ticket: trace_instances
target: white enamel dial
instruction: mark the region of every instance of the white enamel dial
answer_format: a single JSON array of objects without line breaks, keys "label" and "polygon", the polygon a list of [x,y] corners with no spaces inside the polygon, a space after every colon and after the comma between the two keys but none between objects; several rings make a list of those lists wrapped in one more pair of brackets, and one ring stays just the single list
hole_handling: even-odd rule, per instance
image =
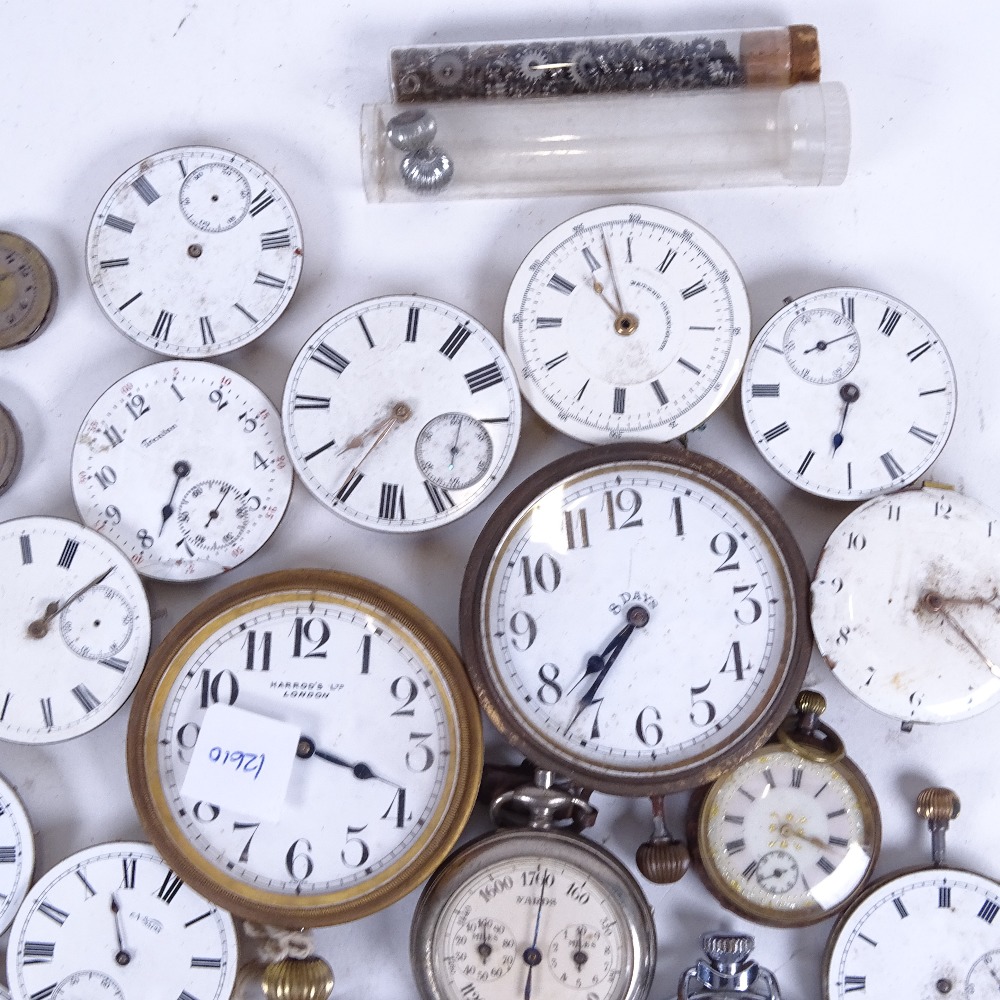
[{"label": "white enamel dial", "polygon": [[180,997],[202,1000],[229,1000],[238,965],[236,930],[229,914],[211,905],[177,876],[150,845],[131,842],[115,842],[84,849],[56,865],[32,886],[13,923],[7,950],[8,979],[14,1000],[118,1000],[140,996],[147,1000],[176,1000]]},{"label": "white enamel dial", "polygon": [[242,346],[264,333],[286,308],[299,280],[303,240],[294,208],[275,178],[253,161],[230,151],[204,146],[184,146],[149,156],[119,177],[103,197],[93,217],[87,239],[87,270],[97,301],[111,322],[130,339],[160,354],[186,358],[220,355]]},{"label": "white enamel dial", "polygon": [[25,897],[32,879],[35,859],[33,834],[29,818],[22,803],[12,788],[0,776],[0,935],[9,927],[21,902]]},{"label": "white enamel dial", "polygon": [[130,373],[105,391],[86,416],[77,436],[72,457],[72,486],[82,520],[116,543],[145,577],[177,581],[200,579],[219,574],[245,561],[267,541],[281,520],[289,499],[294,474],[285,452],[277,410],[257,387],[235,372],[204,361],[162,361]]},{"label": "white enamel dial", "polygon": [[621,794],[699,784],[765,741],[768,718],[787,709],[808,656],[804,569],[797,548],[772,507],[743,480],[716,463],[674,447],[634,444],[605,446],[568,456],[535,474],[502,503],[480,536],[467,569],[460,612],[463,650],[485,708],[506,735],[532,759],[600,790]]},{"label": "white enamel dial", "polygon": [[77,522],[35,515],[0,523],[0,644],[5,654],[0,666],[0,738],[23,743],[53,743],[86,733],[111,717],[127,699],[139,678],[150,647],[150,612],[143,585],[128,559],[109,541]]},{"label": "white enamel dial", "polygon": [[984,504],[951,490],[926,487],[871,500],[851,513],[830,536],[821,555],[812,587],[812,623],[817,645],[839,681],[873,709],[904,721],[935,723],[959,720],[983,712],[1000,699],[1000,517]]},{"label": "white enamel dial", "polygon": [[626,1000],[647,995],[656,945],[650,911],[639,887],[619,863],[589,842],[556,833],[506,831],[472,843],[450,858],[428,885],[419,902],[411,931],[411,953],[417,985],[424,1000],[506,1000],[511,997],[544,997],[553,1000]]},{"label": "white enamel dial", "polygon": [[309,339],[296,358],[286,386],[283,409],[285,431],[296,470],[317,499],[344,518],[358,525],[393,532],[420,531],[453,521],[480,503],[499,482],[512,460],[521,427],[520,397],[510,364],[497,342],[480,323],[455,307],[420,295],[385,296],[357,304],[331,318]]},{"label": "white enamel dial", "polygon": [[750,317],[746,290],[734,260],[712,235],[690,220],[665,209],[627,204],[591,210],[561,223],[532,249],[512,280],[504,311],[504,340],[528,403],[556,429],[588,443],[622,439],[662,441],[675,438],[701,423],[723,402],[737,381],[749,345]]},{"label": "white enamel dial", "polygon": [[[482,752],[477,717],[457,656],[440,633],[401,599],[359,578],[303,569],[254,578],[215,596],[181,622],[155,652],[130,720],[130,781],[147,829],[169,859],[209,896],[241,915],[301,925],[340,922],[385,906],[423,879],[454,842],[472,805]],[[209,706],[228,704],[258,717],[294,724],[300,735],[288,789],[274,821],[188,795],[183,784]]]},{"label": "white enamel dial", "polygon": [[850,997],[860,1000],[896,1000],[901,997],[918,998],[956,997],[962,1000],[982,1000],[1000,993],[1000,982],[994,974],[1000,942],[1000,884],[980,874],[942,867],[918,870],[890,877],[872,888],[835,926],[826,950],[823,979],[824,999],[833,1000]]},{"label": "white enamel dial", "polygon": [[852,287],[836,287],[807,294],[781,309],[763,326],[750,351],[742,380],[743,410],[752,439],[767,461],[788,481],[811,493],[837,500],[858,500],[895,490],[913,482],[928,469],[946,444],[955,418],[956,380],[951,360],[938,335],[923,318],[903,302],[883,293]]},{"label": "white enamel dial", "polygon": [[821,763],[774,745],[764,748],[712,784],[699,808],[698,851],[701,867],[714,894],[727,905],[753,919],[785,925],[811,923],[828,917],[862,886],[873,867],[878,846],[877,806],[868,783],[849,762]]}]

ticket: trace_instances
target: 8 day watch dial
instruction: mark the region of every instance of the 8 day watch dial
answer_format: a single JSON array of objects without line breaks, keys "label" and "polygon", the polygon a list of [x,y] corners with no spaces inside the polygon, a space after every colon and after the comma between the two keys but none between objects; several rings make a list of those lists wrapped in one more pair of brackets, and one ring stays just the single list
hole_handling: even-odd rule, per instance
[{"label": "8 day watch dial", "polygon": [[617,439],[662,441],[675,438],[700,424],[723,402],[737,381],[749,344],[750,320],[747,292],[734,261],[717,240],[690,220],[660,208],[636,205],[616,205],[585,212],[561,224],[538,243],[519,268],[510,287],[504,311],[504,339],[527,401],[553,428],[592,444]]},{"label": "8 day watch dial", "polygon": [[[246,918],[289,927],[324,925],[355,919],[391,904],[429,875],[455,842],[473,806],[482,762],[482,741],[478,713],[460,661],[444,635],[411,604],[366,580],[326,571],[296,570],[257,577],[220,592],[183,619],[156,650],[134,702],[128,733],[128,766],[133,797],[149,835],[178,873],[215,902]],[[293,725],[300,735],[289,754],[290,780],[271,818],[188,794],[184,783],[210,707],[232,706],[254,717]],[[255,738],[253,724],[239,736],[247,748]]]},{"label": "8 day watch dial", "polygon": [[275,178],[253,161],[230,151],[204,146],[183,146],[148,156],[117,179],[101,200],[92,219],[87,240],[86,267],[98,304],[118,330],[140,345],[167,356],[194,358],[224,354],[248,343],[269,329],[288,304],[301,274],[302,236],[292,203]]},{"label": "8 day watch dial", "polygon": [[277,411],[258,388],[237,373],[205,361],[166,361],[147,366],[120,379],[99,398],[85,418],[76,439],[72,459],[72,486],[82,520],[117,544],[144,576],[171,581],[195,580],[219,574],[245,561],[265,543],[282,519],[292,488],[292,470],[285,454]]},{"label": "8 day watch dial", "polygon": [[532,760],[596,789],[619,794],[651,794],[705,783],[762,744],[791,704],[805,670],[811,644],[806,615],[806,571],[794,541],[775,510],[751,485],[720,464],[673,446],[634,443],[597,447],[562,458],[530,477],[500,505],[478,538],[464,579],[460,612],[462,648],[484,709],[501,731]]},{"label": "8 day watch dial", "polygon": [[206,901],[169,868],[153,848],[144,843],[117,842],[86,848],[56,865],[33,886],[14,920],[7,951],[8,977],[14,1000],[122,1000],[140,996],[147,1000],[229,1000],[238,967],[236,933],[232,918]]},{"label": "8 day watch dial", "polygon": [[810,293],[786,305],[764,325],[751,350],[742,379],[743,408],[752,439],[766,460],[788,481],[806,491],[835,500],[861,500],[908,485],[925,472],[944,448],[955,418],[956,387],[953,366],[943,343],[927,322],[905,303],[884,293],[851,287],[837,287]]},{"label": "8 day watch dial", "polygon": [[64,740],[86,733],[111,717],[128,698],[145,663],[150,643],[150,612],[139,575],[118,549],[97,533],[72,521],[35,515],[0,523],[0,647],[5,651],[0,666],[0,739],[24,743],[46,743]]},{"label": "8 day watch dial", "polygon": [[490,333],[472,317],[450,305],[417,295],[384,296],[354,305],[330,319],[309,339],[296,358],[286,386],[283,409],[285,432],[296,469],[317,500],[354,524],[391,532],[413,532],[449,523],[472,509],[491,492],[510,465],[521,429],[520,398],[510,363]]}]

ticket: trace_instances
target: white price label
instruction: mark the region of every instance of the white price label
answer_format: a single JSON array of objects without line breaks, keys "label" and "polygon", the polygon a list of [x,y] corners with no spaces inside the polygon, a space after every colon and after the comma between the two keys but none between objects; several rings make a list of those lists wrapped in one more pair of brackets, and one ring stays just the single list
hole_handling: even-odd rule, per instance
[{"label": "white price label", "polygon": [[206,711],[181,790],[184,796],[232,809],[260,820],[271,821],[278,819],[285,800],[300,733],[299,727],[227,705],[213,704]]}]

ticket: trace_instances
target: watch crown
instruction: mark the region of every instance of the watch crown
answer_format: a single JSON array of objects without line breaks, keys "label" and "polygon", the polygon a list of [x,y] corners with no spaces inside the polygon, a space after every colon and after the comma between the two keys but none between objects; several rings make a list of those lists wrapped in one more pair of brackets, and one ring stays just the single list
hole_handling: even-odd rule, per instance
[{"label": "watch crown", "polygon": [[819,716],[826,710],[827,705],[825,697],[819,692],[811,690],[803,690],[798,695],[796,701],[796,708],[799,713]]},{"label": "watch crown", "polygon": [[740,962],[751,954],[755,943],[754,938],[747,934],[716,932],[710,932],[702,935],[701,944],[704,951],[714,964],[721,967]]},{"label": "watch crown", "polygon": [[680,880],[687,871],[690,863],[690,856],[687,846],[683,842],[663,837],[653,837],[639,846],[636,853],[636,864],[641,874],[649,881],[658,884],[674,883]]},{"label": "watch crown", "polygon": [[313,955],[302,959],[288,957],[266,966],[262,975],[261,988],[267,1000],[328,1000],[334,989],[334,977],[329,964],[321,957]]},{"label": "watch crown", "polygon": [[918,795],[916,805],[917,815],[928,820],[931,825],[943,824],[946,826],[949,821],[956,818],[960,811],[960,801],[955,792],[950,789],[942,787],[931,787],[922,790]]}]

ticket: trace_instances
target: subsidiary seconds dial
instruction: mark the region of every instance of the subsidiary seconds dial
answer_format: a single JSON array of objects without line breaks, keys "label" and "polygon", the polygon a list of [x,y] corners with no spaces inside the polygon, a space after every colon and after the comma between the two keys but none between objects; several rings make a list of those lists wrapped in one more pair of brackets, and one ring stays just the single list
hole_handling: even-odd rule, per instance
[{"label": "subsidiary seconds dial", "polygon": [[184,146],[147,157],[121,176],[103,197],[93,217],[87,241],[87,270],[97,301],[111,322],[130,339],[161,354],[179,357],[208,357],[232,351],[258,337],[282,314],[294,291],[300,275],[302,238],[298,220],[287,194],[267,171],[244,156],[214,147]]}]

